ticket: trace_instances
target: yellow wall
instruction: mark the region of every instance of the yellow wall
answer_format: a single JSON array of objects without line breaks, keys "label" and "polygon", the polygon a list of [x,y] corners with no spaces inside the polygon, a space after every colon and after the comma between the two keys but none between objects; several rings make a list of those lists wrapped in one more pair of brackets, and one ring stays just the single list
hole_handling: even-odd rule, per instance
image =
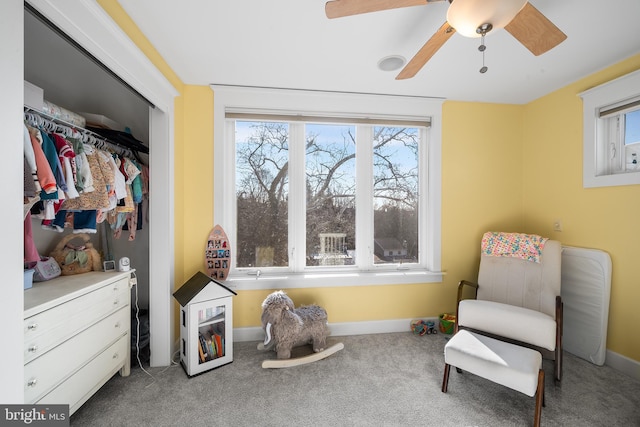
[{"label": "yellow wall", "polygon": [[[640,258],[640,245],[637,233],[640,217],[640,185],[634,185],[585,189],[582,185],[582,158],[583,154],[582,103],[578,93],[640,68],[640,54],[590,76],[531,103],[525,107],[525,118],[523,138],[524,200],[524,225],[531,231],[560,240],[564,245],[602,249],[609,253],[612,259],[612,281],[607,348],[640,362],[640,337],[636,332],[640,327],[640,279],[637,268]],[[562,219],[563,232],[554,232],[552,227],[554,219]]]},{"label": "yellow wall", "polygon": [[480,240],[483,233],[490,230],[517,231],[522,227],[522,184],[521,159],[522,155],[521,136],[522,106],[446,101],[443,109],[442,174],[442,236],[443,268],[447,273],[444,281],[450,289],[452,297],[447,301],[446,311],[453,310],[455,304],[454,287],[461,279],[476,280],[480,256]]},{"label": "yellow wall", "polygon": [[176,186],[176,194],[181,200],[176,199],[175,209],[176,213],[180,212],[180,217],[176,216],[176,238],[182,241],[180,251],[176,251],[176,260],[183,266],[184,274],[183,278],[176,277],[176,287],[185,282],[197,271],[203,269],[207,237],[213,227],[213,140],[213,92],[208,86],[194,86],[186,85],[184,91],[183,144],[175,147],[176,159],[181,161],[175,165],[175,176],[180,178],[180,186]]},{"label": "yellow wall", "polygon": [[[583,190],[581,183],[582,153],[581,103],[576,94],[585,89],[640,67],[640,55],[631,59],[524,106],[446,101],[443,108],[442,267],[446,273],[444,283],[416,285],[305,289],[291,290],[289,294],[297,304],[317,303],[326,307],[332,323],[433,316],[454,310],[456,284],[461,279],[476,279],[479,260],[479,243],[482,233],[487,230],[518,231],[542,234],[558,239],[564,244],[604,249],[612,255],[614,268],[608,346],[611,350],[640,361],[640,340],[632,333],[640,324],[640,311],[635,307],[640,299],[640,284],[633,270],[639,253],[632,239],[640,207],[640,186],[633,186]],[[177,287],[202,268],[205,239],[213,225],[213,94],[208,87],[184,85],[126,14],[115,0],[98,0],[102,6],[180,92],[175,104],[175,282]],[[269,291],[240,291],[234,302],[234,327],[259,326],[261,302]],[[563,220],[563,233],[552,233],[552,222],[557,218]]]}]

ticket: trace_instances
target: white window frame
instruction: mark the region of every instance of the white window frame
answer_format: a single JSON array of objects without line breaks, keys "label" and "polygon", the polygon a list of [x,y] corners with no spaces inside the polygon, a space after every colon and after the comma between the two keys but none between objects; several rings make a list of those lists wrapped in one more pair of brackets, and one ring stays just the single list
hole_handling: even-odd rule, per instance
[{"label": "white window frame", "polygon": [[[600,118],[600,112],[614,106],[623,104],[640,97],[640,70],[639,70],[583,92],[579,94],[583,101],[583,188],[640,184],[640,171],[621,171],[611,167],[610,163],[605,157],[611,151],[608,128],[605,124],[606,118]],[[615,146],[622,153],[624,146]]]},{"label": "white window frame", "polygon": [[[235,146],[233,123],[225,119],[226,111],[261,112],[292,114],[314,114],[328,117],[418,120],[430,121],[427,147],[420,160],[427,162],[427,174],[421,174],[419,186],[427,189],[428,197],[419,198],[419,210],[424,219],[420,226],[419,246],[421,259],[418,264],[381,268],[370,263],[364,268],[305,268],[303,260],[287,268],[264,270],[232,269],[225,283],[229,286],[244,289],[257,289],[358,286],[441,282],[443,274],[440,270],[441,260],[441,142],[442,100],[422,97],[378,95],[212,85],[214,92],[214,224],[220,224],[227,232],[232,250],[236,247],[235,236],[236,217],[235,206]],[[304,218],[304,208],[293,206],[293,215],[289,219],[290,227],[300,227],[300,218]],[[356,233],[371,233],[362,227],[363,223],[357,223]],[[364,223],[364,228],[372,228],[372,218]],[[290,185],[301,184],[302,180],[290,179]],[[295,174],[296,170],[292,161],[290,173]],[[370,248],[356,248],[373,252],[373,242]],[[298,247],[306,247],[300,242],[293,242]],[[299,233],[290,233],[290,240]],[[305,132],[302,123],[299,132]],[[358,251],[358,259],[363,259]],[[366,179],[359,175],[358,180]]]}]

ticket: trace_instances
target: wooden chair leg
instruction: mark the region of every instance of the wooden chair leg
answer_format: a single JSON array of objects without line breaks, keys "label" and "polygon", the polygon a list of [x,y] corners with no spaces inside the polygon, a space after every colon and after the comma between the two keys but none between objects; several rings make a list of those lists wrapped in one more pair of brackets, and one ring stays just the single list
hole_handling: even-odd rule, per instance
[{"label": "wooden chair leg", "polygon": [[555,352],[554,369],[554,376],[555,384],[559,386],[560,384],[561,386],[562,373],[562,369],[563,355],[562,350],[561,348],[557,348]]},{"label": "wooden chair leg", "polygon": [[539,427],[541,419],[541,413],[544,400],[544,371],[540,368],[538,378],[538,384],[536,394],[536,399],[534,421],[534,427]]},{"label": "wooden chair leg", "polygon": [[557,386],[561,386],[563,357],[563,309],[563,304],[561,296],[556,296],[556,345],[554,359],[554,381]]},{"label": "wooden chair leg", "polygon": [[450,369],[450,365],[449,364],[445,364],[444,374],[442,386],[442,392],[445,393],[447,392]]}]

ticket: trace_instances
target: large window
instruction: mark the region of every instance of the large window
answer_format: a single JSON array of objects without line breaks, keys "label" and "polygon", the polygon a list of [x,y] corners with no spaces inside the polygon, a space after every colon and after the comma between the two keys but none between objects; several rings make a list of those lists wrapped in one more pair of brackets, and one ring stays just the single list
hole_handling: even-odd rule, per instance
[{"label": "large window", "polygon": [[[344,112],[345,103],[336,103],[336,111],[313,111],[303,105],[299,111],[284,110],[272,92],[270,105],[257,109],[254,104],[258,98],[248,97],[246,106],[239,105],[234,92],[223,89],[215,91],[215,99],[226,101],[215,105],[217,123],[220,119],[225,123],[216,134],[216,192],[215,221],[224,227],[231,239],[233,261],[228,284],[245,288],[293,287],[409,283],[440,281],[439,214],[439,129],[433,133],[433,116],[374,114],[364,111]],[[355,102],[355,106],[368,107],[371,103]],[[404,101],[412,105],[417,100],[410,98]],[[330,100],[335,94],[324,95]],[[439,108],[433,114],[439,118]]]}]

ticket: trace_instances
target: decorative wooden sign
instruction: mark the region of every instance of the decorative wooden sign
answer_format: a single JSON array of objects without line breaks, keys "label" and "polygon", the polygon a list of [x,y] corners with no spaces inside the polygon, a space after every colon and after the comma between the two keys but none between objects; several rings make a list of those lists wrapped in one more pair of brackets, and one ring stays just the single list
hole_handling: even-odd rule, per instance
[{"label": "decorative wooden sign", "polygon": [[205,251],[205,265],[208,276],[217,280],[224,280],[227,278],[230,266],[231,256],[231,251],[228,237],[223,229],[220,225],[216,225],[211,231],[208,238]]}]

